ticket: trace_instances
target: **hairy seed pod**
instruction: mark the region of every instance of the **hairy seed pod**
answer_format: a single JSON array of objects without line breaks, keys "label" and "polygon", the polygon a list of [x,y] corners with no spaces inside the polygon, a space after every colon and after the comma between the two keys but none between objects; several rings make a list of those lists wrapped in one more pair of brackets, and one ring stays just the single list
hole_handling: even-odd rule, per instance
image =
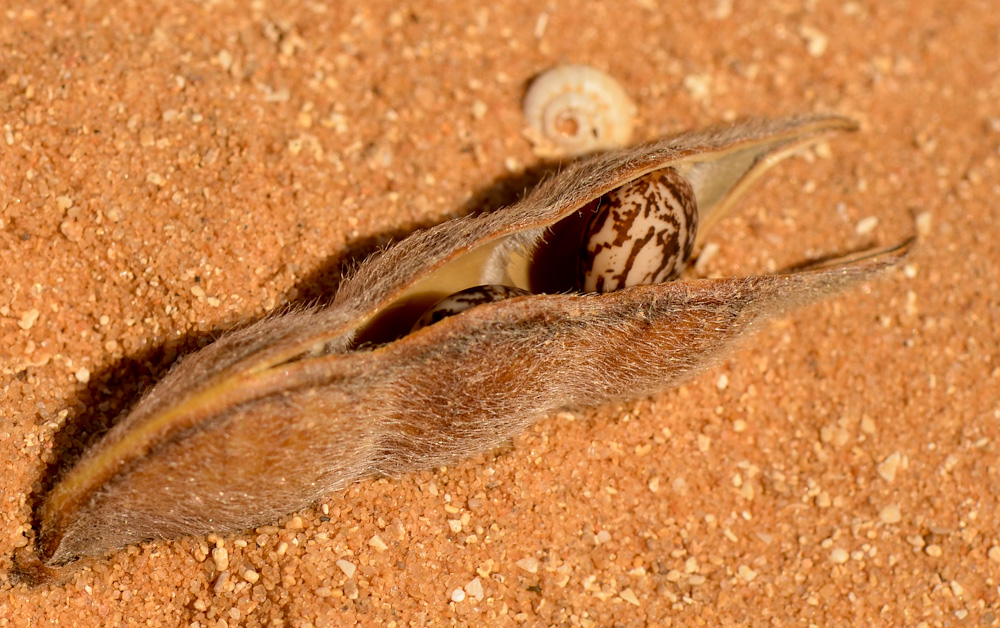
[{"label": "hairy seed pod", "polygon": [[[41,503],[38,552],[17,557],[22,567],[37,574],[78,557],[97,555],[139,541],[238,530],[269,523],[363,477],[439,466],[500,444],[540,417],[566,406],[585,406],[646,395],[667,389],[709,365],[763,321],[872,276],[902,259],[907,246],[789,274],[637,285],[597,295],[576,292],[580,245],[594,200],[654,172],[673,169],[690,183],[698,207],[699,239],[761,172],[795,149],[855,126],[842,118],[816,117],[743,123],[726,129],[687,134],[572,164],[511,207],[488,214],[458,218],[413,235],[366,262],[344,282],[331,305],[280,314],[230,334],[184,359],[57,482]],[[412,332],[413,324],[440,298],[477,286],[494,284],[518,288],[534,294],[484,303]]]}]

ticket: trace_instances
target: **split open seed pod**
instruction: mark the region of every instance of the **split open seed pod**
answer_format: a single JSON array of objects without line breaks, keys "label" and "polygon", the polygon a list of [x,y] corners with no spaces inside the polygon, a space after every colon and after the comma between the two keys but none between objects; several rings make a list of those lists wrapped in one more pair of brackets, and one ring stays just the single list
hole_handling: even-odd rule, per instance
[{"label": "split open seed pod", "polygon": [[[906,247],[793,274],[636,285],[604,293],[581,293],[577,288],[581,236],[603,197],[651,172],[672,168],[688,181],[697,203],[699,240],[761,173],[794,150],[855,126],[841,117],[816,117],[744,123],[724,130],[683,135],[638,148],[600,155],[570,166],[511,207],[484,215],[456,219],[413,235],[364,264],[344,282],[330,306],[274,315],[186,357],[58,481],[41,506],[39,544],[35,563],[40,569],[148,539],[238,530],[273,521],[363,477],[437,466],[497,445],[537,419],[560,408],[642,396],[669,388],[712,362],[758,322],[862,280],[899,261]],[[427,309],[446,296],[480,285],[508,286],[513,296],[474,307],[411,331]]]}]

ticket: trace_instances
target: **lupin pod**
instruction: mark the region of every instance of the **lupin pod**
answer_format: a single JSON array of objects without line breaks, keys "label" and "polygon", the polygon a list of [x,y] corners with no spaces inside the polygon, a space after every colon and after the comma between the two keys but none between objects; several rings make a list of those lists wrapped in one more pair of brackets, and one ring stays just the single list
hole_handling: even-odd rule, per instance
[{"label": "lupin pod", "polygon": [[[511,207],[488,214],[455,219],[411,236],[360,267],[341,287],[332,305],[270,317],[186,357],[58,481],[41,506],[38,554],[19,557],[39,573],[77,557],[94,556],[142,540],[238,530],[270,522],[370,474],[393,474],[440,465],[497,445],[537,419],[560,408],[638,397],[667,389],[709,365],[761,321],[868,278],[899,261],[907,247],[800,273],[636,285],[603,293],[583,294],[578,289],[580,247],[593,217],[594,201],[654,172],[674,171],[689,184],[697,207],[698,241],[759,174],[792,151],[855,126],[841,117],[814,117],[745,123],[722,130],[686,134],[645,146],[596,156],[570,166]],[[488,302],[411,331],[425,311],[446,296],[481,285],[505,285],[532,294]]]}]

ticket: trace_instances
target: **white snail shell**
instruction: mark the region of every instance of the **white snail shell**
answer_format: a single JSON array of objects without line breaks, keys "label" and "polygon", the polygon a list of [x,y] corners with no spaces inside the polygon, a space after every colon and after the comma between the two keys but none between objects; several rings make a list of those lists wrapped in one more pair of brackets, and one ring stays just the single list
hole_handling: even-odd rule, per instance
[{"label": "white snail shell", "polygon": [[585,292],[610,292],[631,286],[656,284],[678,277],[684,269],[694,247],[698,217],[697,204],[691,184],[672,167],[647,174],[616,189],[597,200],[593,215],[583,233],[579,269],[579,288]]},{"label": "white snail shell", "polygon": [[525,96],[523,108],[528,125],[526,134],[533,144],[536,154],[547,157],[576,156],[600,150],[623,147],[630,142],[636,113],[636,106],[620,84],[608,74],[587,65],[563,65],[544,72],[533,81]]},{"label": "white snail shell", "polygon": [[518,296],[522,296],[532,294],[527,291],[519,288],[502,285],[480,285],[454,293],[442,299],[426,311],[412,327],[412,331],[431,325],[443,319],[480,305]]}]

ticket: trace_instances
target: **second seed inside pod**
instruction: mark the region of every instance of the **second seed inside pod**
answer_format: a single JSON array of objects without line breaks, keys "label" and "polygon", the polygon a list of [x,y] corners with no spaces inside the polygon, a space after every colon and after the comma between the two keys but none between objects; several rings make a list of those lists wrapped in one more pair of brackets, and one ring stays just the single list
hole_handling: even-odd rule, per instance
[{"label": "second seed inside pod", "polygon": [[454,293],[440,300],[424,313],[413,326],[411,332],[435,323],[447,317],[463,312],[476,306],[518,296],[522,296],[532,294],[526,290],[502,285],[480,285]]}]

